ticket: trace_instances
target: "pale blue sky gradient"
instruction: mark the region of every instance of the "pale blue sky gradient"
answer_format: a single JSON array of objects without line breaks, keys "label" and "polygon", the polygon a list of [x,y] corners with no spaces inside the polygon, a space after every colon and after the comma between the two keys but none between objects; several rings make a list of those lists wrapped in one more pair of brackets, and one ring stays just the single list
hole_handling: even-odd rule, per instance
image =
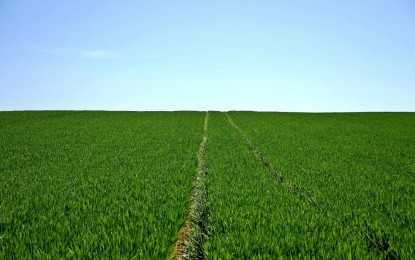
[{"label": "pale blue sky gradient", "polygon": [[411,0],[289,1],[226,1],[136,1],[131,0],[109,1],[87,0],[55,1],[1,0],[0,5],[0,110],[235,110],[324,112],[337,111],[415,111],[415,2]]}]

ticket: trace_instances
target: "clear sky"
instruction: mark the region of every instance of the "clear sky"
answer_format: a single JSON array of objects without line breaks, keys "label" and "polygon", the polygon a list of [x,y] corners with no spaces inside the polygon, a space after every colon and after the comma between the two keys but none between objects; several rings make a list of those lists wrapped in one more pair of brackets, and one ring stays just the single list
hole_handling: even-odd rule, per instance
[{"label": "clear sky", "polygon": [[289,1],[269,0],[155,1],[126,0],[114,1],[92,0],[38,0],[0,0],[0,110],[55,110],[232,110],[303,111],[307,112],[330,111],[415,111],[415,2],[411,0],[357,0],[339,1],[319,0]]}]

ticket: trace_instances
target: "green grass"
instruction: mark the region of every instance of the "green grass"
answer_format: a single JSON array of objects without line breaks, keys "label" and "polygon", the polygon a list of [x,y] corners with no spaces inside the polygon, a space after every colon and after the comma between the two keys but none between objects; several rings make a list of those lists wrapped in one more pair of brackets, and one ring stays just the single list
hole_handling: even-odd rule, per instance
[{"label": "green grass", "polygon": [[[235,121],[246,133],[257,147],[286,178],[300,186],[314,193],[319,212],[331,220],[326,232],[342,232],[337,243],[343,248],[349,247],[350,243],[342,243],[348,240],[363,241],[359,245],[359,251],[366,251],[373,257],[383,256],[390,257],[397,255],[404,259],[412,258],[415,254],[415,204],[413,199],[415,195],[415,113],[362,113],[328,114],[264,113],[230,113]],[[325,225],[326,218],[320,224]]]},{"label": "green grass", "polygon": [[270,258],[276,255],[297,255],[298,240],[290,230],[293,224],[298,221],[304,214],[298,210],[303,208],[304,203],[285,191],[261,163],[253,156],[251,152],[241,140],[238,134],[232,129],[223,113],[212,113],[210,117],[209,138],[207,149],[207,161],[209,172],[208,190],[209,234],[205,249],[209,258],[230,259],[257,258]]},{"label": "green grass", "polygon": [[[232,126],[225,113],[209,112],[206,148],[196,158],[202,140],[205,112],[149,112],[27,111],[27,112],[0,112],[0,258],[110,258],[163,259],[170,255],[195,199],[203,209],[201,241],[205,241],[199,254],[211,259],[271,259],[280,258],[367,259],[391,258],[412,259],[415,252],[415,113],[350,113],[328,114],[229,112],[229,117],[236,124]],[[199,188],[204,191],[202,199],[192,196],[192,185],[197,179],[201,161],[206,172]]]},{"label": "green grass", "polygon": [[80,258],[124,257],[129,258],[163,258],[168,255],[187,212],[187,205],[196,163],[195,156],[202,134],[204,113],[140,113],[118,112],[15,112],[0,114],[0,238],[0,258],[26,258],[30,256],[38,258],[75,257]]}]

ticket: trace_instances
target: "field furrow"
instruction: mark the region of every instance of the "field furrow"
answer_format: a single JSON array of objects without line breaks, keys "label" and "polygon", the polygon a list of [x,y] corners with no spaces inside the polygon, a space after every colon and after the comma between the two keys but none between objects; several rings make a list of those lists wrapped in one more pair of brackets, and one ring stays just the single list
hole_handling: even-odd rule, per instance
[{"label": "field furrow", "polygon": [[225,114],[230,124],[240,135],[254,155],[268,170],[278,181],[282,185],[286,187],[289,191],[297,196],[301,199],[306,201],[312,206],[317,206],[313,193],[304,189],[304,188],[299,187],[292,183],[278,171],[274,168],[268,159],[256,148],[254,144],[250,139],[239,126],[235,124],[235,123],[229,115],[230,114],[226,113]]},{"label": "field furrow", "polygon": [[319,217],[316,213],[316,207],[310,207],[308,202],[299,199],[282,186],[277,184],[275,177],[270,174],[267,168],[258,162],[239,135],[230,125],[225,114],[217,112],[210,112],[209,135],[207,146],[207,162],[209,169],[208,185],[209,189],[207,204],[209,214],[208,221],[208,235],[205,247],[206,254],[208,259],[271,259],[276,256],[289,257],[314,254],[320,245],[318,235],[311,232]]},{"label": "field furrow", "polygon": [[208,138],[208,127],[209,113],[206,112],[203,131],[203,136],[196,156],[197,162],[196,174],[193,181],[193,188],[189,205],[189,211],[185,222],[178,235],[178,239],[172,252],[171,259],[203,259],[205,256],[203,245],[206,233],[206,220],[207,214],[206,210],[207,188],[207,168],[205,160],[206,149],[206,145]]}]

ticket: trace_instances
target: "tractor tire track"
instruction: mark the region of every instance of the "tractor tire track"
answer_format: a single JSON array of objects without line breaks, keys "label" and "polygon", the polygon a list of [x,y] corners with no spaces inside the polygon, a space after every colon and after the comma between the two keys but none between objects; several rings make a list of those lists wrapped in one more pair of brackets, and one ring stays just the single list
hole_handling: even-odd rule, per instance
[{"label": "tractor tire track", "polygon": [[206,259],[205,254],[203,249],[203,245],[206,234],[206,229],[207,213],[206,208],[207,192],[206,181],[208,170],[204,159],[206,152],[206,145],[208,138],[208,121],[209,115],[207,111],[204,121],[203,136],[196,156],[197,164],[196,174],[193,181],[193,188],[189,204],[189,210],[184,224],[178,234],[178,238],[176,243],[169,258],[172,259]]},{"label": "tractor tire track", "polygon": [[305,190],[301,187],[296,186],[295,184],[291,183],[282,175],[275,169],[267,159],[255,146],[248,136],[239,127],[232,119],[226,111],[225,114],[230,124],[242,138],[256,158],[261,161],[261,162],[277,180],[281,185],[288,189],[288,191],[294,194],[302,200],[308,202],[310,206],[318,206],[314,198],[314,194]]}]

